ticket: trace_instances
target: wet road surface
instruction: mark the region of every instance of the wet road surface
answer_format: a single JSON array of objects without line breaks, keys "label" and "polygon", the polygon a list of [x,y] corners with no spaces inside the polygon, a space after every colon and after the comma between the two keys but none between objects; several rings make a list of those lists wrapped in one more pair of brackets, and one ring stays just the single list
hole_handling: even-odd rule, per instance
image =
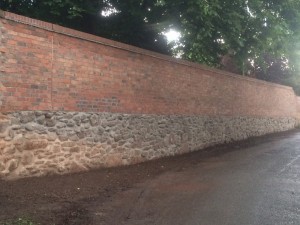
[{"label": "wet road surface", "polygon": [[91,206],[90,211],[93,216],[92,223],[96,224],[161,225],[261,225],[277,225],[300,224],[300,131],[281,137],[273,138],[264,143],[221,154],[199,161],[195,166],[177,171],[168,171],[161,175],[138,185],[131,189],[118,194],[108,203],[103,207]]},{"label": "wet road surface", "polygon": [[250,140],[229,145],[216,147],[188,154],[121,168],[105,169],[61,176],[53,176],[25,179],[9,182],[0,181],[0,222],[22,217],[31,218],[35,225],[130,225],[279,225],[300,224],[300,129],[292,131],[256,138]]}]

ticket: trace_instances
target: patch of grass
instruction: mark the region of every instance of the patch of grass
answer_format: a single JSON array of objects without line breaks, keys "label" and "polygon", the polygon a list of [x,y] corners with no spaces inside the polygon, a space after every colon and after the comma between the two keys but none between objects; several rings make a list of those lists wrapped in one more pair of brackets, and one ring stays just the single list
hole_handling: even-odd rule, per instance
[{"label": "patch of grass", "polygon": [[3,223],[3,222],[1,223],[0,221],[0,225],[39,225],[35,223],[30,220],[31,219],[17,218],[19,219],[8,221]]}]

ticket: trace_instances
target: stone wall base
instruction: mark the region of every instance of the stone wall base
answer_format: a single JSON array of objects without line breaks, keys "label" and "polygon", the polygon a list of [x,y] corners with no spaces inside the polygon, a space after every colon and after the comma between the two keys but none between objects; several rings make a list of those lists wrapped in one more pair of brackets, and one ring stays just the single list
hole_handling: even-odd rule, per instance
[{"label": "stone wall base", "polygon": [[265,118],[243,117],[219,117],[197,116],[169,116],[98,113],[62,112],[28,111],[2,114],[0,118],[0,179],[10,179],[51,174],[61,174],[88,170],[93,168],[108,167],[133,164],[145,161],[189,152],[202,149],[209,146],[245,139],[256,136],[293,129],[297,125],[297,120],[293,118]]}]

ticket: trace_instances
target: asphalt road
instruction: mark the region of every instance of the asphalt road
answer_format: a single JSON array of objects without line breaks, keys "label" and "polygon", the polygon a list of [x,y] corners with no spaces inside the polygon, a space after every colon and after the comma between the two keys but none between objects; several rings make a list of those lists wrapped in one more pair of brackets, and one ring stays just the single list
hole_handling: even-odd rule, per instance
[{"label": "asphalt road", "polygon": [[137,185],[132,189],[119,193],[103,206],[99,207],[95,203],[89,210],[93,216],[91,223],[95,224],[152,225],[277,225],[300,224],[300,132],[294,132],[287,135],[271,138],[267,141],[254,146],[247,147],[212,156],[202,160],[191,167],[177,171],[168,171],[158,176]]},{"label": "asphalt road", "polygon": [[288,132],[251,139],[247,141],[212,148],[188,154],[126,167],[99,170],[61,176],[53,176],[25,179],[10,182],[0,181],[0,223],[17,218],[31,218],[35,225],[162,225],[286,225],[293,224],[300,225],[300,129]]}]

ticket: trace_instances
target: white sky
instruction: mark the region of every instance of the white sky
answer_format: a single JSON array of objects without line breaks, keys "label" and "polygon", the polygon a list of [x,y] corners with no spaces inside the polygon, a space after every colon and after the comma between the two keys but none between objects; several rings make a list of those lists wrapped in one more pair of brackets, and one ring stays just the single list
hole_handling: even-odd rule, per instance
[{"label": "white sky", "polygon": [[179,40],[181,36],[180,32],[179,32],[175,30],[172,29],[168,30],[169,31],[163,33],[167,38],[168,42],[172,42],[175,41],[175,42],[179,41]]}]

